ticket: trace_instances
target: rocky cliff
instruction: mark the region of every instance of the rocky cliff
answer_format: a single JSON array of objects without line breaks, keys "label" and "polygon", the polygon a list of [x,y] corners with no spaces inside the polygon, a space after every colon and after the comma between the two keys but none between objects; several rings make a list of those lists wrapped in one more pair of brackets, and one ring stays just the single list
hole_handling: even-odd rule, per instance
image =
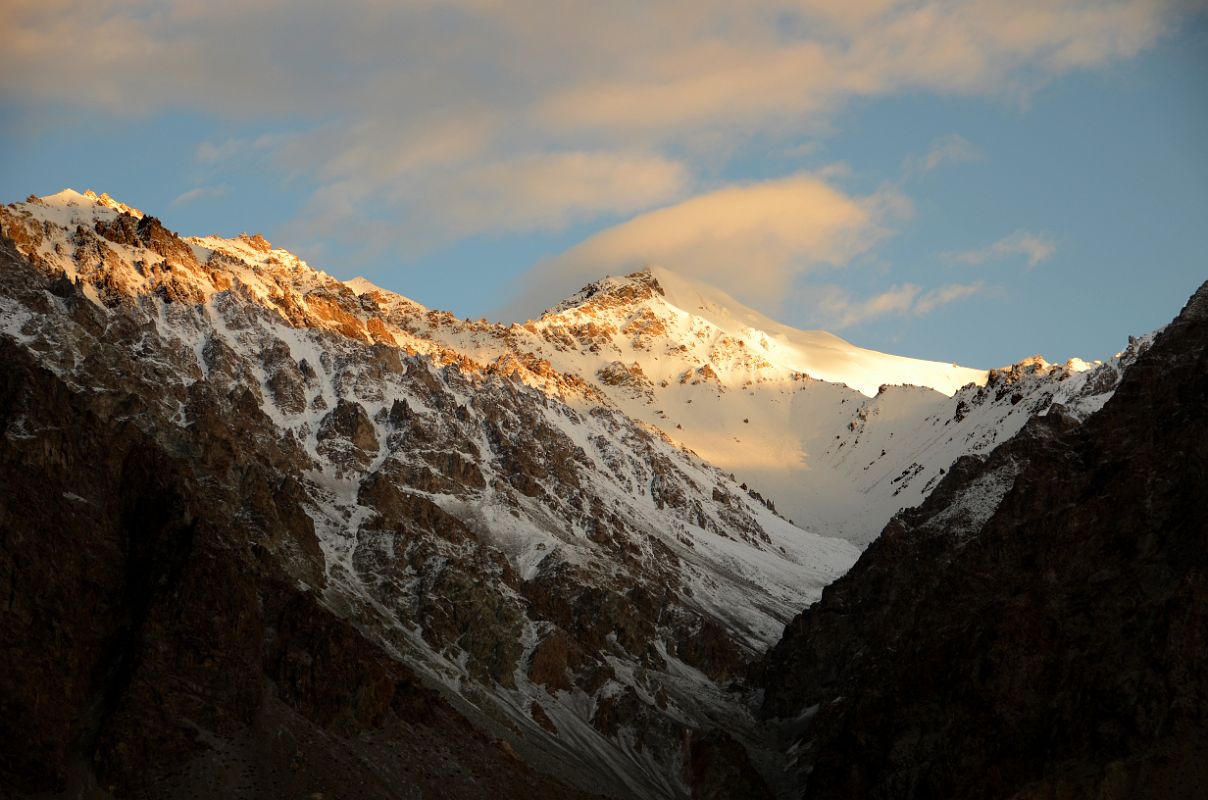
[{"label": "rocky cliff", "polygon": [[1208,783],[1208,453],[1208,283],[1129,369],[1111,401],[1083,423],[1056,407],[988,456],[962,458],[921,506],[897,516],[850,571],[789,625],[783,638],[753,672],[765,691],[761,709],[786,735],[801,797],[1135,798],[1200,797]]},{"label": "rocky cliff", "polygon": [[525,766],[506,743],[479,730],[400,660],[324,604],[321,550],[300,487],[270,461],[281,451],[250,457],[243,437],[265,433],[256,419],[232,423],[202,385],[194,392],[189,434],[158,442],[129,419],[140,401],[132,396],[74,390],[10,341],[0,339],[0,528],[5,607],[0,626],[5,668],[0,674],[0,780],[5,796],[192,798],[202,796],[368,798],[484,796],[556,798],[586,796]]}]

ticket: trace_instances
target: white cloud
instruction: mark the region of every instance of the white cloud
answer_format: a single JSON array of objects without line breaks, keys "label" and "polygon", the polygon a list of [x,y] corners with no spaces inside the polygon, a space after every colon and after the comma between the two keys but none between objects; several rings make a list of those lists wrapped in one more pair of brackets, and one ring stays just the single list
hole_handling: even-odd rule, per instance
[{"label": "white cloud", "polygon": [[[1150,1],[1050,3],[1039,0],[975,0],[971,2],[895,2],[853,3],[835,2],[759,2],[738,12],[723,3],[659,3],[644,26],[653,41],[629,39],[637,48],[611,70],[591,70],[569,85],[547,93],[539,106],[545,122],[565,129],[606,130],[655,139],[704,127],[731,129],[740,135],[752,125],[805,124],[824,118],[849,99],[913,90],[967,93],[1025,89],[1069,69],[1099,65],[1111,59],[1133,55],[1158,37],[1169,19],[1170,4]],[[595,49],[614,50],[620,46],[607,25]]]},{"label": "white cloud", "polygon": [[822,142],[815,140],[808,140],[784,148],[779,154],[780,158],[791,159],[797,159],[804,158],[815,155],[822,150]]},{"label": "white cloud", "polygon": [[973,284],[950,284],[938,287],[924,293],[917,298],[911,310],[912,315],[918,317],[924,316],[944,305],[973,296],[982,292],[985,287],[980,283]]},{"label": "white cloud", "polygon": [[984,292],[984,284],[948,284],[926,291],[916,284],[907,283],[894,286],[879,294],[859,300],[840,287],[830,285],[811,287],[806,291],[809,303],[826,326],[839,330],[882,317],[921,317],[931,313],[942,306]]},{"label": "white cloud", "polygon": [[221,143],[203,142],[199,145],[195,154],[195,159],[204,164],[215,164],[228,160],[248,146],[248,141],[234,138],[229,138]]},{"label": "white cloud", "polygon": [[[461,237],[481,233],[560,230],[571,223],[611,216],[625,216],[680,197],[689,190],[691,178],[684,164],[654,154],[633,152],[577,151],[530,154],[506,160],[455,161],[442,169],[396,167],[363,177],[357,165],[345,163],[330,173],[332,180],[312,193],[300,216],[281,233],[297,243],[330,236],[369,253],[393,247],[406,259]],[[288,158],[301,162],[314,143],[295,144]],[[410,154],[396,151],[382,160],[410,164]],[[371,157],[367,146],[348,161]]]},{"label": "white cloud", "polygon": [[252,139],[231,137],[219,143],[204,141],[197,147],[193,158],[199,163],[207,166],[222,165],[246,154],[272,152],[276,151],[289,137],[278,134],[265,134]]},{"label": "white cloud", "polygon": [[432,187],[425,202],[434,204],[444,224],[463,231],[558,229],[574,220],[605,214],[625,214],[677,198],[688,188],[690,177],[686,166],[657,155],[578,151],[559,153],[541,153],[477,166]]},{"label": "white cloud", "polygon": [[949,262],[976,266],[992,261],[1000,260],[1014,256],[1023,256],[1029,269],[1052,257],[1056,251],[1056,244],[1050,236],[1019,230],[995,242],[980,248],[941,254],[943,259]]},{"label": "white cloud", "polygon": [[815,289],[817,296],[814,302],[816,310],[821,314],[827,326],[840,330],[874,318],[889,315],[903,315],[908,313],[920,291],[920,287],[911,283],[893,287],[874,296],[861,300],[856,299],[847,291],[835,286]]},{"label": "white cloud", "polygon": [[224,196],[227,191],[226,186],[200,186],[186,191],[180,194],[169,203],[169,206],[173,208],[185,205],[206,197],[216,198]]},{"label": "white cloud", "polygon": [[622,274],[655,263],[722,288],[742,300],[769,308],[780,305],[794,277],[817,268],[842,266],[874,245],[890,232],[890,224],[909,212],[909,201],[887,188],[866,197],[852,197],[814,175],[802,174],[783,179],[724,187],[642,215],[594,235],[568,251],[540,265],[524,279],[519,299],[503,312],[505,317],[527,317],[578,287],[605,274]]},{"label": "white cloud", "polygon": [[907,157],[903,163],[903,172],[908,175],[929,173],[946,163],[965,163],[979,160],[982,156],[980,150],[965,138],[957,134],[951,134],[934,141],[926,154]]}]

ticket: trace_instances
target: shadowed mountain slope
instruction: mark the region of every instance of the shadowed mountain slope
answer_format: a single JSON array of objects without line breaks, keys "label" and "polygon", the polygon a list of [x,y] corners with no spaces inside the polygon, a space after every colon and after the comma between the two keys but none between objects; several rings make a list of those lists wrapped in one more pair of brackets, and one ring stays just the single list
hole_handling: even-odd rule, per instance
[{"label": "shadowed mountain slope", "polygon": [[1208,416],[1208,283],[1128,371],[1111,401],[1082,424],[1054,409],[987,457],[964,457],[921,506],[897,516],[850,571],[789,625],[784,637],[753,672],[765,691],[762,710],[787,730],[802,796],[907,798],[1199,797],[1208,783]]}]

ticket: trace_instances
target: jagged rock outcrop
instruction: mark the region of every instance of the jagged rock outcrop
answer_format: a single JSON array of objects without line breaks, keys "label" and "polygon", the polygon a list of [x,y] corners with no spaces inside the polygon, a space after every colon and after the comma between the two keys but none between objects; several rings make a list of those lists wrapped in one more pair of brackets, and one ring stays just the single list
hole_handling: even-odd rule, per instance
[{"label": "jagged rock outcrop", "polygon": [[754,671],[765,717],[786,720],[801,796],[904,798],[1199,797],[1208,783],[1208,492],[1208,283],[1127,371],[1112,400],[1083,423],[1059,406],[1030,421],[1020,434],[987,456],[960,459],[922,506],[897,516],[846,575],[789,625],[783,638]]}]

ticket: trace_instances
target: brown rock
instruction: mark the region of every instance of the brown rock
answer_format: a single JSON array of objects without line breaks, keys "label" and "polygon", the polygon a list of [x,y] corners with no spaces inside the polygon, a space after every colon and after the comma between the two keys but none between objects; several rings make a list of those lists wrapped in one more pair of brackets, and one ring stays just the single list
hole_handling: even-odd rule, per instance
[{"label": "brown rock", "polygon": [[528,670],[528,677],[533,683],[546,687],[551,693],[557,691],[570,691],[572,687],[570,679],[571,644],[565,632],[555,629],[538,644],[531,655]]},{"label": "brown rock", "polygon": [[686,737],[684,768],[685,781],[691,787],[692,800],[769,800],[775,796],[751,763],[744,746],[720,728],[705,733],[691,732]]},{"label": "brown rock", "polygon": [[532,719],[548,732],[555,735],[559,732],[554,723],[538,702],[534,701],[531,703],[530,714]]},{"label": "brown rock", "polygon": [[333,408],[320,421],[316,436],[320,443],[319,451],[343,466],[366,467],[379,449],[379,444],[374,426],[363,406],[356,402],[341,398]]}]

